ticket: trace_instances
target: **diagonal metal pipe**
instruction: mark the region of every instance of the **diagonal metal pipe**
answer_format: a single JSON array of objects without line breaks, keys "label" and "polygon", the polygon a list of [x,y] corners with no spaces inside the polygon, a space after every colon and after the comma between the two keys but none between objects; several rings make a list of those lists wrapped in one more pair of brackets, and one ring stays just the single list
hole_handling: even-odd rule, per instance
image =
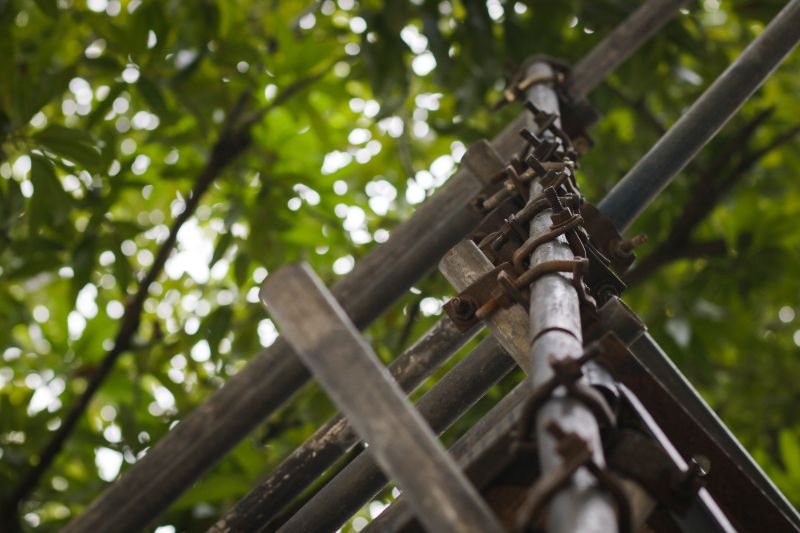
[{"label": "diagonal metal pipe", "polygon": [[763,83],[800,41],[800,0],[792,0],[778,13],[761,33],[715,81],[691,107],[601,201],[597,208],[609,217],[620,232],[626,230],[658,195],[740,108],[744,103]]}]

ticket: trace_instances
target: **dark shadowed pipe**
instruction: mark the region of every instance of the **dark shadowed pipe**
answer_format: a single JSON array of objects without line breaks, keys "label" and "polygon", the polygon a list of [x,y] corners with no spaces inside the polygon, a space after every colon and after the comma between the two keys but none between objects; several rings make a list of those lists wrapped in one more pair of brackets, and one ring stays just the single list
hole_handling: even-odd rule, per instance
[{"label": "dark shadowed pipe", "polygon": [[745,50],[715,81],[691,107],[609,193],[599,204],[599,209],[610,218],[620,232],[626,230],[678,173],[739,109],[797,44],[800,39],[800,0],[791,0],[751,44]]}]

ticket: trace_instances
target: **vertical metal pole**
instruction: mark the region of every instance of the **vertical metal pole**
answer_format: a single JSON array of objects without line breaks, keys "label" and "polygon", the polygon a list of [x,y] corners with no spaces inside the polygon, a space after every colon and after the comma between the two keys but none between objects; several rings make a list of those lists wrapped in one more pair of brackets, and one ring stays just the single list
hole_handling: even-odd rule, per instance
[{"label": "vertical metal pole", "polygon": [[628,228],[644,210],[700,150],[738,110],[797,44],[800,39],[800,0],[792,0],[779,12],[762,32],[744,51],[714,82],[692,106],[606,196],[598,205],[599,209],[609,217],[620,232]]},{"label": "vertical metal pole", "polygon": [[[553,273],[541,277],[531,287],[530,320],[532,383],[534,388],[549,379],[552,374],[550,358],[578,358],[583,352],[582,331],[578,295],[567,274]],[[548,532],[609,532],[618,530],[614,507],[609,496],[600,490],[591,474],[580,468],[573,477],[573,482],[554,497],[548,512]],[[594,460],[601,466],[604,462],[598,424],[592,413],[580,402],[565,396],[555,396],[542,406],[537,416],[536,428],[541,472],[545,475],[560,465],[562,459],[556,450],[556,441],[545,429],[545,422],[556,420],[565,431],[577,433],[586,440],[593,452]],[[575,257],[563,236],[539,246],[531,254],[530,267],[551,260],[570,260]],[[528,98],[539,108],[549,113],[559,113],[558,97],[551,85],[537,84],[529,91]],[[552,210],[546,209],[531,221],[530,235],[535,236],[550,231]],[[528,74],[545,77],[553,74],[550,65],[540,62],[533,65]],[[530,190],[531,197],[538,195],[543,189],[535,181]]]}]

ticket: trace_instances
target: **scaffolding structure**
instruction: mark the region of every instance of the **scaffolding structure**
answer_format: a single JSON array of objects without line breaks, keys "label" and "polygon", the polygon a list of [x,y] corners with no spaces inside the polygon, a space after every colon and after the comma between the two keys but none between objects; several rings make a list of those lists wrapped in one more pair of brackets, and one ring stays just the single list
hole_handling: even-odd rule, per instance
[{"label": "scaffolding structure", "polygon": [[[526,109],[496,139],[473,144],[450,182],[329,290],[306,265],[290,265],[270,275],[260,293],[282,336],[179,424],[66,528],[67,532],[137,531],[150,522],[218,460],[313,376],[341,409],[212,527],[211,531],[335,531],[392,480],[403,492],[365,531],[453,531],[474,532],[546,530],[557,532],[586,531],[800,531],[800,516],[650,336],[643,322],[620,298],[625,286],[619,276],[633,263],[640,236],[627,239],[621,235],[794,48],[800,39],[800,0],[791,0],[743,53],[603,200],[594,205],[583,196],[574,175],[581,155],[590,147],[587,131],[598,117],[584,97],[677,12],[682,0],[648,0],[572,69],[543,57],[532,57],[506,94],[507,102],[521,102]],[[386,369],[359,333],[437,262],[441,272],[458,294],[445,305],[446,314]],[[447,451],[437,437],[515,367],[528,376]],[[406,396],[486,326],[492,332],[412,406]],[[337,472],[310,497],[299,496],[335,464]]]}]

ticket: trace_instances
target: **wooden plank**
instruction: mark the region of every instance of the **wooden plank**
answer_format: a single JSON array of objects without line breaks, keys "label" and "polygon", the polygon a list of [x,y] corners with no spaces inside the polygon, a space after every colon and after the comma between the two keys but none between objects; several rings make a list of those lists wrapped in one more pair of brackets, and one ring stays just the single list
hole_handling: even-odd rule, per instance
[{"label": "wooden plank", "polygon": [[[526,312],[521,306],[515,305],[506,309],[498,310],[486,321],[498,341],[515,360],[520,367],[528,374],[532,371],[528,357],[529,347],[527,331],[528,327],[528,317]],[[456,291],[462,291],[484,274],[495,267],[472,240],[463,240],[447,252],[439,264],[440,271]]]},{"label": "wooden plank", "polygon": [[[416,404],[416,408],[435,432],[440,434],[476,403],[491,387],[517,366],[493,337],[484,340],[426,393]],[[345,522],[386,485],[387,479],[369,453],[361,453],[326,484],[287,521],[280,526],[279,533],[290,533],[296,531],[334,531],[341,527]],[[267,524],[265,529],[272,530],[280,524]]]},{"label": "wooden plank", "polygon": [[399,387],[379,361],[340,306],[307,265],[291,265],[270,276],[263,287],[260,295],[288,341],[334,401],[339,405],[357,431],[368,443],[369,451],[383,470],[402,487],[423,524],[432,531],[489,532],[503,530],[490,509],[437,440],[430,428],[407,400]]},{"label": "wooden plank", "polygon": [[[269,523],[288,504],[328,468],[359,443],[360,439],[344,416],[337,414],[320,427],[315,433],[296,449],[261,482],[222,517],[209,531],[215,533],[257,530],[261,525]],[[445,316],[435,324],[408,349],[395,359],[389,367],[389,371],[404,391],[411,391],[431,375],[435,369],[473,337],[480,327],[476,327],[465,333],[460,332],[449,318]]]},{"label": "wooden plank", "polygon": [[[462,436],[455,443],[450,449],[450,453],[458,462],[461,468],[469,473],[470,478],[478,487],[489,482],[494,472],[475,467],[476,460],[486,453],[501,449],[507,452],[511,448],[513,431],[517,426],[530,392],[526,382],[519,384],[503,398],[486,414]],[[402,495],[364,529],[364,533],[414,531],[419,528],[408,527],[414,516],[405,495]]]}]

